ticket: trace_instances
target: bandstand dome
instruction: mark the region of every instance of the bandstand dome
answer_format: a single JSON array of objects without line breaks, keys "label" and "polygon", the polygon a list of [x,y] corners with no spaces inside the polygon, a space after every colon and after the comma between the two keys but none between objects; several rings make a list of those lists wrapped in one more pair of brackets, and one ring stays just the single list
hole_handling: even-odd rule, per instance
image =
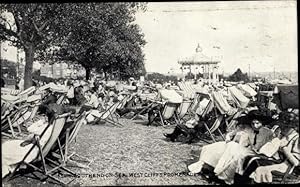
[{"label": "bandstand dome", "polygon": [[220,63],[220,60],[212,57],[211,58],[207,56],[202,53],[202,50],[198,44],[198,46],[196,50],[196,54],[195,52],[192,56],[188,57],[178,60],[178,63],[182,65],[194,65],[211,64],[216,64]]}]

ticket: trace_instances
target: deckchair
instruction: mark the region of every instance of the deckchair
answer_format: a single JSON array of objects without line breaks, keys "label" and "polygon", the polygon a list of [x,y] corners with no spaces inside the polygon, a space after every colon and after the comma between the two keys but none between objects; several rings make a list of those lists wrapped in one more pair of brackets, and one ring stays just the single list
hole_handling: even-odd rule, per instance
[{"label": "deckchair", "polygon": [[[11,137],[16,138],[17,135],[21,133],[21,129],[19,125],[15,126],[13,126],[13,122],[14,123],[17,116],[21,115],[21,112],[25,109],[26,105],[25,107],[24,105],[22,109],[10,111],[11,112],[7,115],[3,117],[1,115],[1,134],[7,136],[7,137]],[[15,132],[14,127],[17,127],[18,129],[18,133]],[[6,131],[10,131],[10,134],[6,133]]]},{"label": "deckchair", "polygon": [[178,85],[181,90],[183,90],[185,96],[189,98],[194,98],[195,94],[195,90],[191,85],[186,82],[178,82]]},{"label": "deckchair", "polygon": [[[296,183],[300,183],[300,168],[299,166],[295,166],[289,165],[286,172],[284,173],[277,171],[273,171],[271,172],[273,181],[272,183],[291,184]],[[280,159],[276,160],[275,159],[271,157],[267,157],[264,155],[257,155],[255,156],[249,156],[250,159],[246,159],[247,161],[248,162],[244,163],[244,170],[248,170],[247,169],[252,163],[256,162],[257,165],[260,166],[259,162],[256,161],[262,158],[274,162],[274,164],[278,164],[284,161]]]},{"label": "deckchair", "polygon": [[238,109],[231,106],[223,96],[221,92],[217,91],[215,92],[213,92],[212,96],[214,100],[214,103],[219,112],[224,116],[224,118],[226,125],[226,130],[227,130],[232,127],[233,123],[230,123],[232,119],[237,118],[243,110],[242,109]]},{"label": "deckchair", "polygon": [[[173,117],[176,123],[177,124],[178,124],[177,120],[175,116],[175,112],[177,109],[179,104],[177,103],[166,102],[163,106],[163,110],[162,111],[158,110],[158,116],[157,114],[153,114],[156,116],[148,123],[150,125],[155,120],[159,117],[160,119],[161,125],[164,126],[166,125],[164,121],[167,120],[171,120]],[[156,101],[156,103],[161,104],[162,104],[162,102]]]},{"label": "deckchair", "polygon": [[[74,163],[72,157],[76,156],[77,157],[85,159],[86,160],[81,160],[89,163],[88,164],[87,166],[79,166],[81,167],[88,167],[93,161],[94,160],[90,160],[85,157],[79,155],[75,152],[69,154],[69,148],[72,142],[75,141],[79,131],[82,125],[84,124],[86,115],[86,111],[84,111],[76,120],[73,124],[60,134],[59,138],[61,143],[61,147],[58,146],[60,145],[53,147],[53,155],[57,157],[58,156],[57,152],[63,152],[64,154],[62,159],[62,163],[65,165],[67,165],[69,161],[70,162]],[[80,165],[79,164],[75,164],[78,166]]]},{"label": "deckchair", "polygon": [[21,91],[22,90],[18,90],[7,88],[1,88],[1,95],[4,95],[8,94],[13,95],[18,95]]},{"label": "deckchair", "polygon": [[[116,109],[120,109],[124,108],[124,107],[128,101],[132,98],[132,95],[128,95],[130,94],[124,96],[124,97],[119,103],[116,108]],[[119,121],[120,116],[121,117],[117,112],[113,112],[115,113],[111,114],[116,116],[117,121]]]},{"label": "deckchair", "polygon": [[[64,126],[66,120],[70,113],[64,113],[66,114],[59,115],[49,122],[49,124],[41,134],[40,136],[36,135],[34,136],[35,140],[31,148],[24,157],[11,174],[9,180],[11,180],[15,175],[16,171],[18,171],[21,165],[25,165],[30,167],[55,181],[65,185],[67,184],[65,183],[56,177],[55,177],[53,173],[56,172],[60,171],[64,171],[74,176],[76,176],[76,174],[69,170],[70,169],[65,168],[63,164],[58,164],[50,159],[46,157],[53,146],[57,141],[60,147],[59,136]],[[53,128],[50,137],[44,146],[42,147],[40,143],[40,140],[43,136],[52,123],[53,124]],[[34,160],[30,162],[30,163],[26,161],[26,159],[30,154],[34,148],[38,148],[40,153],[36,156]],[[41,162],[42,164],[42,168],[37,165]],[[50,171],[47,167],[53,167]],[[63,154],[61,151],[61,156],[63,159]],[[47,161],[48,163],[45,162]]]},{"label": "deckchair", "polygon": [[184,118],[188,112],[191,106],[192,102],[191,100],[186,100],[184,101],[183,101],[177,109],[177,111],[175,111],[175,114],[179,123],[180,123],[180,121],[184,119]]},{"label": "deckchair", "polygon": [[224,116],[220,115],[216,118],[216,119],[212,126],[209,129],[208,126],[205,122],[204,125],[207,131],[206,133],[208,133],[214,142],[216,142],[216,138],[215,140],[213,133],[217,131],[219,134],[220,136],[221,134],[222,139],[225,140],[225,138],[220,129],[219,128],[223,119]]},{"label": "deckchair", "polygon": [[30,87],[23,91],[18,94],[19,96],[28,95],[29,95],[36,91],[36,87],[35,86],[31,86],[33,87]]},{"label": "deckchair", "polygon": [[144,108],[142,110],[135,114],[133,116],[131,119],[132,120],[136,119],[136,117],[140,116],[142,114],[146,111],[153,107],[153,106],[157,104],[157,102],[155,101],[157,101],[155,97],[155,99],[149,98],[146,99],[149,101],[151,101],[146,105],[148,106],[144,106]]},{"label": "deckchair", "polygon": [[21,126],[31,120],[35,117],[41,102],[37,100],[37,101],[32,104],[29,104],[29,103],[19,108],[21,109],[16,110],[16,113],[11,114],[7,119],[9,124],[11,127],[11,132],[13,137],[17,137],[13,134],[15,134],[12,128],[13,127],[17,127],[19,131],[18,135],[19,134],[21,133]]},{"label": "deckchair", "polygon": [[115,113],[116,110],[118,105],[120,104],[120,101],[113,104],[109,107],[104,112],[100,112],[97,110],[91,110],[88,115],[91,115],[95,117],[97,119],[91,122],[88,122],[88,124],[97,124],[102,121],[104,121],[116,126],[121,127],[123,127],[123,125],[116,121],[113,116],[112,114]]},{"label": "deckchair", "polygon": [[[225,141],[225,138],[220,129],[221,128],[219,128],[224,117],[225,116],[217,114],[216,108],[214,107],[213,109],[216,116],[216,118],[214,122],[211,127],[208,127],[208,123],[207,125],[206,121],[203,121],[204,126],[207,131],[203,134],[207,135],[208,134],[215,143],[216,141],[216,140],[213,134],[214,132],[218,132]],[[210,109],[212,104],[213,106],[213,102],[211,99],[209,103],[206,108],[206,109],[203,113],[201,117],[203,119],[207,114],[208,116],[209,109],[209,107]],[[198,136],[198,138],[206,142],[203,138]]]},{"label": "deckchair", "polygon": [[251,99],[249,99],[245,96],[244,96],[240,90],[239,90],[234,86],[230,87],[229,86],[228,90],[230,94],[230,95],[236,104],[238,108],[246,108],[250,100]]},{"label": "deckchair", "polygon": [[[207,123],[204,121],[203,121],[204,126],[207,131],[203,134],[207,135],[208,134],[215,143],[216,141],[216,140],[213,134],[216,131],[220,134],[223,139],[225,140],[224,136],[220,130],[219,128],[224,117],[223,115],[219,115],[217,112],[215,106],[214,108],[214,103],[212,99],[210,99],[208,104],[203,112],[200,116],[201,118],[199,119],[204,119],[209,113],[213,111],[216,116],[216,118],[214,122],[210,128],[209,128]],[[200,137],[201,135],[197,137],[206,142],[208,142],[202,138],[204,137]]]},{"label": "deckchair", "polygon": [[[15,106],[15,104],[10,103],[6,103],[2,109],[2,110],[6,110],[5,111],[3,115],[1,115],[1,130],[2,134],[6,136],[11,137],[18,138],[15,136],[21,134],[21,125],[30,120],[34,117],[37,111],[38,107],[38,103],[35,104],[31,106],[30,104],[26,103],[20,107]],[[18,128],[18,133],[14,132],[14,127]],[[8,133],[4,132],[8,130],[8,128],[11,134],[6,134]],[[30,113],[26,113],[30,110],[31,109]]]},{"label": "deckchair", "polygon": [[195,97],[194,97],[191,105],[189,109],[188,114],[190,114],[190,117],[193,117],[196,113],[196,112],[199,107],[200,103],[204,97],[205,98],[210,99],[210,95],[207,93],[196,92]]},{"label": "deckchair", "polygon": [[66,99],[66,95],[64,94],[63,94],[57,99],[56,103],[59,104],[63,104],[64,100]]},{"label": "deckchair", "polygon": [[289,166],[289,167],[285,173],[276,172],[272,172],[273,177],[273,181],[276,182],[278,181],[279,183],[284,184],[299,184],[300,182],[300,166]]}]

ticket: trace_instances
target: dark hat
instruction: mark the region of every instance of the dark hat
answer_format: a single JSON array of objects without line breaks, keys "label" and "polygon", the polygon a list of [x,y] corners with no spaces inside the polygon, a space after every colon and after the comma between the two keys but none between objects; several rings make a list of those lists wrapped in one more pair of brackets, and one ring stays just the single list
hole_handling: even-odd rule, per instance
[{"label": "dark hat", "polygon": [[253,110],[246,114],[245,113],[240,115],[240,116],[234,119],[238,121],[238,123],[245,124],[251,124],[252,121],[256,119],[256,120],[260,121],[263,125],[267,125],[275,121],[274,120],[272,117],[273,116],[266,115],[262,112],[258,110]]},{"label": "dark hat", "polygon": [[257,110],[254,110],[250,111],[247,115],[250,121],[252,121],[256,119],[257,120],[261,122],[262,122],[263,125],[267,125],[273,122],[274,122],[274,120],[271,115],[269,115],[264,112]]},{"label": "dark hat", "polygon": [[282,128],[294,128],[294,127],[298,128],[299,124],[299,120],[297,116],[297,115],[292,112],[281,112],[279,115],[279,126]]}]

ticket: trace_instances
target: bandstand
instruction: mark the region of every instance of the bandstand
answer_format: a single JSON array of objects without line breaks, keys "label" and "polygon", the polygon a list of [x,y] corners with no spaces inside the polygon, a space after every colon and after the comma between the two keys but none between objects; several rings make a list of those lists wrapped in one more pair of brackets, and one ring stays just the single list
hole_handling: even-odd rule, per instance
[{"label": "bandstand", "polygon": [[203,54],[200,46],[199,43],[196,49],[196,53],[190,57],[185,58],[178,61],[178,62],[181,66],[182,73],[184,73],[184,70],[188,69],[191,73],[193,68],[195,72],[195,78],[198,70],[198,73],[200,69],[202,69],[203,77],[204,80],[210,84],[214,84],[214,83],[218,82],[219,78],[218,71],[219,66],[218,65],[221,61],[218,59],[214,59],[213,57],[209,57]]}]

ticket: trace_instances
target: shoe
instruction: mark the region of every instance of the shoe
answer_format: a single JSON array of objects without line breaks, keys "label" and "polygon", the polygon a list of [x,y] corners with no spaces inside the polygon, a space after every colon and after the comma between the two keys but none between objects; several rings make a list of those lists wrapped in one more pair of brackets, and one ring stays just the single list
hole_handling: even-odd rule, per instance
[{"label": "shoe", "polygon": [[163,134],[166,138],[170,138],[170,134],[164,133]]}]

